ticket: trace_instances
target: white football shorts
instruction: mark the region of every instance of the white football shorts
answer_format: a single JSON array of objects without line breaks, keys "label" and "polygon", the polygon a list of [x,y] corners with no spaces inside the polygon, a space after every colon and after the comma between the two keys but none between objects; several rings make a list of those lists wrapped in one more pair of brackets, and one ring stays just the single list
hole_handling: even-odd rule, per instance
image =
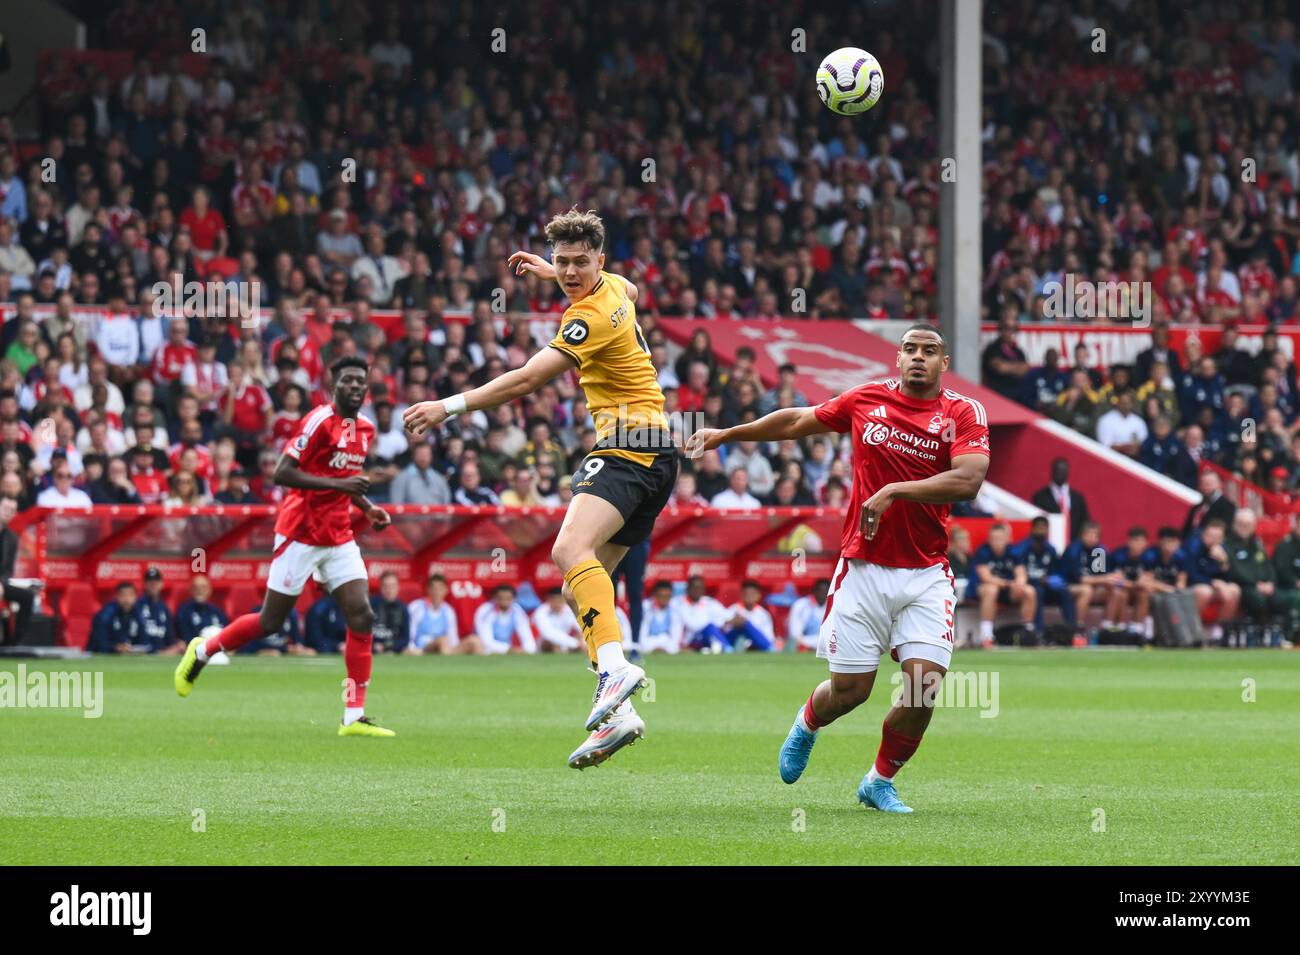
[{"label": "white football shorts", "polygon": [[340,545],[318,546],[288,540],[277,534],[274,540],[274,554],[267,583],[269,589],[294,597],[301,593],[309,576],[313,576],[330,594],[339,586],[352,580],[369,578],[364,561],[355,540]]},{"label": "white football shorts", "polygon": [[855,559],[839,558],[828,597],[828,610],[822,625],[817,655],[828,660],[831,672],[853,673],[870,672],[878,669],[881,657],[892,652],[899,661],[918,658],[932,661],[948,669],[951,660],[955,605],[953,579],[947,567],[941,564],[923,568],[894,568]]}]

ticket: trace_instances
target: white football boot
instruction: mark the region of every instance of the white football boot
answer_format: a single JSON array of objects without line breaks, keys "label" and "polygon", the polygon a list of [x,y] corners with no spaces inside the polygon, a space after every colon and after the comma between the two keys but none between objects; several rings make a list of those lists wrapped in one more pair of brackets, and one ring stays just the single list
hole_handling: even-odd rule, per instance
[{"label": "white football boot", "polygon": [[635,664],[625,663],[622,667],[609,671],[599,673],[599,678],[593,701],[593,705],[585,725],[586,730],[593,731],[612,716],[615,710],[645,684],[645,670]]},{"label": "white football boot", "polygon": [[635,711],[629,700],[620,705],[604,723],[592,732],[586,741],[569,756],[568,765],[578,770],[598,765],[611,757],[622,748],[630,745],[644,736],[645,724]]}]

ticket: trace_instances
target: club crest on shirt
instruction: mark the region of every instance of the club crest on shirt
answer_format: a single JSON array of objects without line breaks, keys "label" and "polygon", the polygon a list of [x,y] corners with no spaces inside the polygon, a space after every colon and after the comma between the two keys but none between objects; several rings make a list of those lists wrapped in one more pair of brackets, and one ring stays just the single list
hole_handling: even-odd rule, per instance
[{"label": "club crest on shirt", "polygon": [[928,424],[927,431],[932,434],[937,434],[942,430],[944,423],[944,419],[942,413],[936,413],[932,418]]}]

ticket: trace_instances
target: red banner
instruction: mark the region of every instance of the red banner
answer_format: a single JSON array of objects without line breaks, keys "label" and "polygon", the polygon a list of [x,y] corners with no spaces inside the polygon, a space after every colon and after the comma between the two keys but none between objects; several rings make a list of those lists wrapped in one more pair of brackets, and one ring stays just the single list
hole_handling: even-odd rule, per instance
[{"label": "red banner", "polygon": [[[1074,365],[1074,348],[1081,344],[1088,348],[1088,362],[1093,368],[1106,369],[1117,364],[1134,364],[1139,354],[1153,344],[1150,330],[1120,326],[1060,325],[1022,324],[1017,334],[1017,342],[1031,365],[1042,365],[1047,349],[1056,349],[1061,369]],[[1170,325],[1170,347],[1185,361],[1188,340],[1198,339],[1203,354],[1213,355],[1219,348],[1222,335],[1222,327],[1198,325]],[[1255,355],[1262,346],[1266,325],[1237,325],[1238,334],[1237,348]],[[1278,346],[1292,360],[1300,350],[1300,326],[1277,326]],[[981,327],[980,341],[982,349],[997,338],[997,325],[985,325]]]},{"label": "red banner", "polygon": [[[797,368],[796,385],[811,402],[819,402],[858,385],[897,374],[898,345],[870,332],[871,323],[854,321],[658,319],[658,326],[676,343],[686,345],[697,328],[708,332],[715,353],[723,363],[732,363],[739,348],[748,346],[755,352],[757,372],[767,385],[777,382],[779,366],[788,362]],[[944,376],[944,385],[983,402],[991,425],[1021,424],[1033,421],[1035,413],[951,372]]]}]

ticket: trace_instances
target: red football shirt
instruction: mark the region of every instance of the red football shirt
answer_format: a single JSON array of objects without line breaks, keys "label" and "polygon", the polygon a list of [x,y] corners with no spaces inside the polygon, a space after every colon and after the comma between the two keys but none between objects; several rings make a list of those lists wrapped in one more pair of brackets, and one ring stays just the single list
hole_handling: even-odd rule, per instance
[{"label": "red football shirt", "polygon": [[166,475],[152,468],[134,471],[131,475],[131,481],[135,488],[142,504],[160,504],[165,500],[169,492],[169,483]]},{"label": "red football shirt", "polygon": [[[205,445],[198,444],[191,446],[197,454],[196,476],[210,482],[214,476],[214,467],[210,451]],[[168,457],[172,471],[180,471],[180,460],[182,452],[187,448],[185,444],[178,442],[171,447],[168,452]]]},{"label": "red football shirt", "polygon": [[273,415],[271,425],[272,446],[278,451],[282,450],[297,431],[304,415],[292,415],[288,412],[282,410]]},{"label": "red football shirt", "polygon": [[193,207],[188,207],[182,211],[178,225],[189,229],[193,246],[196,250],[207,252],[215,250],[218,234],[227,228],[220,212],[210,207],[201,218]]},{"label": "red football shirt", "polygon": [[187,341],[178,346],[168,341],[158,348],[154,356],[152,367],[152,376],[155,383],[165,385],[173,383],[179,379],[186,364],[197,362],[198,357],[196,345]]},{"label": "red football shirt", "polygon": [[[268,393],[260,384],[246,382],[235,392],[231,420],[233,427],[248,432],[260,432],[266,429],[267,423],[265,411],[272,403]],[[229,386],[223,393],[219,404],[224,405],[225,395],[229,390]]]},{"label": "red football shirt", "polygon": [[[315,384],[319,382],[323,369],[323,365],[319,352],[319,348],[316,342],[308,333],[304,332],[294,343],[298,349],[299,359],[299,365],[307,374],[311,382]],[[282,344],[287,340],[287,335],[274,341],[270,348],[270,362],[273,367],[277,363]]]},{"label": "red football shirt", "polygon": [[[306,416],[296,434],[284,451],[298,461],[299,468],[309,474],[339,478],[360,474],[375,433],[374,424],[359,416],[353,421],[344,420],[331,405],[321,405]],[[274,531],[288,539],[315,546],[337,546],[353,540],[351,521],[352,499],[336,491],[287,489]]]},{"label": "red football shirt", "polygon": [[947,523],[950,505],[895,501],[884,514],[873,541],[860,534],[861,506],[885,484],[921,480],[950,469],[952,457],[967,454],[989,454],[987,416],[981,403],[944,388],[932,401],[919,401],[902,394],[898,378],[860,385],[815,407],[815,418],[836,432],[854,434],[852,492],[842,535],[841,556],[847,559],[861,559],[888,567],[920,568],[946,563],[948,546]]}]

